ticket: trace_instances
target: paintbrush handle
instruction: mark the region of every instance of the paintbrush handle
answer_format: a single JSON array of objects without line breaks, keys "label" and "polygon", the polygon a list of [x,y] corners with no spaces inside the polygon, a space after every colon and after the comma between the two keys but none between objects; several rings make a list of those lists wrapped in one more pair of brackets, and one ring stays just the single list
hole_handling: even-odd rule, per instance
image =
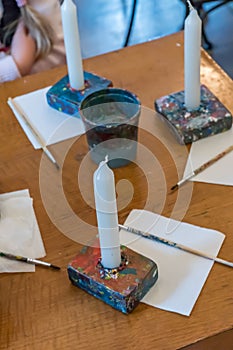
[{"label": "paintbrush handle", "polygon": [[197,255],[204,258],[215,261],[215,262],[223,264],[230,267],[233,267],[233,263],[226,260],[224,260],[220,258],[215,257],[202,252],[185,246],[181,244],[175,244],[175,247],[192,254]]},{"label": "paintbrush handle", "polygon": [[120,225],[119,223],[119,228],[124,230],[135,234],[145,238],[150,239],[157,242],[165,244],[171,247],[173,247],[192,254],[205,258],[230,267],[233,267],[233,263],[213,256],[209,255],[198,250],[193,249],[184,245],[173,242],[154,235],[133,228],[128,226]]},{"label": "paintbrush handle", "polygon": [[216,162],[220,159],[222,158],[233,150],[233,145],[231,146],[230,146],[226,149],[205,163],[195,170],[194,169],[194,174],[196,175],[203,171],[210,166]]},{"label": "paintbrush handle", "polygon": [[57,162],[52,154],[48,149],[46,146],[46,142],[45,141],[39,133],[29,121],[27,116],[23,111],[17,102],[10,97],[8,98],[8,102],[15,110],[20,116],[21,118],[27,126],[39,144],[50,161],[55,165],[58,170],[59,168],[59,166]]}]

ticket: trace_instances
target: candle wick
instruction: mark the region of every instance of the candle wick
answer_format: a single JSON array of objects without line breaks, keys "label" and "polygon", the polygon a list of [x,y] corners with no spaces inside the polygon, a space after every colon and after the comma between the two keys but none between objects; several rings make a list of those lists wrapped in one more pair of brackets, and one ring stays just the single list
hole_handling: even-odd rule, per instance
[{"label": "candle wick", "polygon": [[189,8],[190,12],[192,10],[194,10],[194,8],[190,1],[191,0],[187,0],[187,1]]},{"label": "candle wick", "polygon": [[99,172],[102,166],[103,166],[108,163],[108,155],[106,155],[104,160],[99,163],[99,168],[98,166],[97,172]]}]

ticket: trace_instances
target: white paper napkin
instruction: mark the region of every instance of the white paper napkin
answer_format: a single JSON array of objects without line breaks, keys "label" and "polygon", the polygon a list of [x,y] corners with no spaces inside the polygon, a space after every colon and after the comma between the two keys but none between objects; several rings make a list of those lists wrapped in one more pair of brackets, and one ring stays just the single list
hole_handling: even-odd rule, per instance
[{"label": "white paper napkin", "polygon": [[[19,105],[33,128],[41,138],[45,141],[46,145],[50,145],[82,134],[86,131],[80,118],[72,117],[67,114],[58,111],[49,106],[46,99],[46,93],[50,87],[45,87],[47,88],[37,90],[30,93],[13,98]],[[8,103],[25,133],[35,149],[41,148],[37,141],[23,119],[19,115],[10,102]]]},{"label": "white paper napkin", "polygon": [[[189,156],[184,173],[184,177],[215,156],[226,149],[233,144],[233,127],[227,131],[220,134],[205,138],[197,141],[192,144]],[[231,152],[206,169],[202,172],[189,180],[226,185],[233,185],[233,152]]]},{"label": "white paper napkin", "polygon": [[[150,240],[125,231],[121,230],[120,235],[121,243],[127,246],[131,249],[153,260],[158,266],[158,280],[142,300],[145,303],[161,309],[179,313],[183,315],[189,316],[197,300],[214,262],[212,261],[157,242],[154,242]],[[125,225],[150,233],[171,241],[185,245],[216,257],[226,235],[217,231],[200,227],[166,218],[151,212],[140,210],[133,210],[126,220]]]},{"label": "white paper napkin", "polygon": [[[32,258],[41,258],[45,256],[45,251],[43,243],[37,222],[33,207],[33,201],[29,194],[29,190],[23,190],[4,194],[0,194],[0,251]],[[0,272],[31,272],[35,271],[35,266],[25,263],[15,261],[0,257]]]}]

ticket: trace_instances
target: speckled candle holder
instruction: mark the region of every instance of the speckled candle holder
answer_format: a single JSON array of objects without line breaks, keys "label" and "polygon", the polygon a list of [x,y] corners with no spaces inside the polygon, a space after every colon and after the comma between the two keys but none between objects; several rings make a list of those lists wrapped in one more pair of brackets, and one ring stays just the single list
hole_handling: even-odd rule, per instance
[{"label": "speckled candle holder", "polygon": [[156,263],[146,257],[139,254],[123,246],[121,248],[122,262],[119,268],[113,269],[107,269],[102,266],[100,256],[100,249],[97,247],[89,247],[85,246],[81,251],[68,266],[68,274],[69,278],[74,285],[82,289],[116,309],[126,314],[132,312],[137,305],[158,279],[158,269]]},{"label": "speckled candle holder", "polygon": [[159,113],[162,119],[167,122],[168,125],[175,135],[179,143],[183,144],[187,144],[203,138],[223,132],[231,128],[232,124],[232,116],[231,114],[218,99],[206,86],[202,85],[201,88],[201,98],[200,107],[196,110],[187,110],[184,104],[184,91],[182,91],[159,98],[155,102],[155,108]]},{"label": "speckled candle holder", "polygon": [[89,94],[98,90],[112,86],[112,82],[105,78],[101,77],[89,72],[84,72],[84,83],[85,87],[81,90],[75,90],[70,87],[68,75],[64,77],[54,85],[50,88],[46,94],[47,101],[49,105],[53,108],[57,110],[76,117],[79,117],[79,109],[81,101]]}]

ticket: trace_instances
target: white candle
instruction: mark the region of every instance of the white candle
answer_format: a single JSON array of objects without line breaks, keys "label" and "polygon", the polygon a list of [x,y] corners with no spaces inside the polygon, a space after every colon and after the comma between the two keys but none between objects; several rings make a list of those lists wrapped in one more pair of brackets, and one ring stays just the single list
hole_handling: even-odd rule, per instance
[{"label": "white candle", "polygon": [[61,13],[63,30],[64,36],[64,40],[66,52],[66,56],[68,71],[69,80],[71,88],[78,90],[84,88],[84,78],[82,62],[78,24],[77,12],[76,7],[72,0],[64,0],[61,6]]},{"label": "white candle", "polygon": [[202,24],[197,12],[192,6],[189,1],[190,8],[190,12],[185,21],[184,36],[184,79],[185,107],[189,110],[197,109],[200,105],[200,63],[201,41],[201,28]]},{"label": "white candle", "polygon": [[106,268],[114,268],[119,267],[121,262],[120,243],[118,223],[118,218],[116,200],[115,187],[114,174],[112,170],[107,166],[107,160],[100,162],[99,166],[94,174],[94,190],[96,210],[97,219],[100,244],[101,256],[101,261],[102,265]]}]

